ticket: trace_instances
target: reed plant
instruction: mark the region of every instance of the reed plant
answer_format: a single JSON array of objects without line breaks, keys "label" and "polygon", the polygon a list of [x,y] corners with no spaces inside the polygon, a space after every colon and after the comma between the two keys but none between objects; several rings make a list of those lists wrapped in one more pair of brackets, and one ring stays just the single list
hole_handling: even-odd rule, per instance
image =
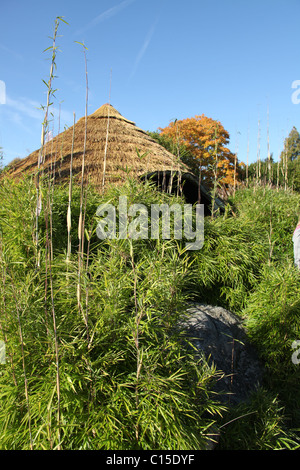
[{"label": "reed plant", "polygon": [[[61,243],[54,247],[52,264],[47,256],[47,223],[39,226],[39,239],[44,241],[39,272],[35,273],[35,241],[29,228],[34,226],[35,210],[35,190],[33,181],[27,179],[22,182],[2,181],[0,191],[3,196],[1,208],[1,265],[6,277],[6,291],[1,293],[1,325],[5,334],[7,355],[11,358],[1,370],[0,440],[2,449],[185,449],[205,447],[209,429],[223,409],[212,397],[210,389],[218,374],[203,360],[197,360],[179,339],[174,327],[185,305],[184,285],[189,277],[189,263],[186,255],[174,240],[96,240],[92,232],[88,262],[84,264],[80,281],[82,291],[89,289],[89,316],[85,319],[79,315],[76,296],[78,280],[77,250],[71,250],[67,264],[65,255],[67,243]],[[149,205],[153,200],[159,201],[172,196],[159,194],[149,185],[145,186],[132,182],[121,191],[114,188],[106,193],[108,200],[116,200],[122,194]],[[60,213],[69,197],[69,186],[53,190],[53,214],[54,240],[65,228],[64,242],[68,239],[65,218]],[[87,219],[96,214],[93,198],[87,202]],[[80,191],[73,188],[72,207],[80,205]],[[43,206],[40,218],[47,220],[45,214],[49,208]],[[16,291],[20,323],[16,312]],[[32,194],[31,205],[27,201],[28,194]],[[87,339],[86,320],[88,321],[89,335]],[[47,279],[47,294],[45,298],[45,283]],[[24,383],[24,363],[27,378]],[[22,205],[22,215],[17,213]]]},{"label": "reed plant", "polygon": [[[189,301],[195,299],[228,307],[243,318],[252,339],[266,364],[270,364],[267,385],[273,400],[281,386],[274,379],[273,369],[287,386],[273,406],[274,421],[284,402],[287,411],[295,398],[296,372],[290,364],[290,342],[299,336],[297,305],[297,273],[288,262],[292,249],[289,237],[296,213],[297,196],[262,188],[238,190],[233,201],[235,217],[229,213],[205,221],[205,245],[199,252],[186,252],[183,242],[177,240],[119,239],[98,240],[95,233],[97,208],[100,203],[110,202],[117,207],[120,196],[127,196],[128,204],[141,203],[150,208],[151,204],[181,202],[177,197],[156,191],[149,183],[141,184],[133,180],[121,187],[111,187],[101,196],[89,188],[86,205],[86,222],[90,230],[85,232],[84,261],[80,282],[82,292],[88,292],[88,316],[79,315],[77,301],[78,271],[78,250],[76,224],[78,220],[81,194],[80,187],[73,185],[71,205],[71,237],[73,241],[67,264],[66,257],[69,236],[66,224],[66,211],[69,199],[69,185],[54,187],[52,204],[53,232],[53,259],[51,267],[47,255],[47,222],[39,225],[39,239],[43,241],[40,272],[35,273],[35,239],[31,231],[35,218],[35,185],[30,178],[19,183],[3,179],[0,186],[1,206],[1,339],[5,340],[8,360],[1,370],[0,440],[2,448],[65,449],[163,449],[204,448],[213,425],[221,426],[236,418],[240,418],[239,426],[251,422],[242,416],[252,411],[255,401],[246,408],[228,413],[211,391],[219,372],[209,366],[204,359],[196,360],[191,350],[186,349],[175,328]],[[221,428],[222,446],[227,446],[233,427],[229,424]],[[263,448],[271,444],[285,446],[284,439],[277,442],[269,433],[264,443],[252,444]],[[269,264],[269,225],[271,209],[273,253]],[[279,422],[273,436],[280,430],[281,437],[290,435]],[[263,423],[263,411],[257,410],[251,418]],[[295,208],[288,218],[286,211],[292,201]],[[46,205],[42,210],[41,221],[45,220]],[[240,449],[251,444],[239,441]]]},{"label": "reed plant", "polygon": [[41,169],[43,168],[44,158],[44,149],[46,136],[49,126],[49,111],[52,104],[51,100],[53,99],[56,90],[53,87],[53,81],[55,77],[54,73],[56,69],[56,56],[58,47],[56,43],[59,25],[61,21],[65,23],[67,22],[61,17],[56,17],[54,26],[53,37],[49,38],[52,40],[52,45],[43,52],[51,50],[51,62],[48,83],[44,79],[43,81],[47,88],[46,105],[42,105],[42,109],[44,112],[44,119],[42,124],[41,141],[41,145],[39,153],[37,170],[35,178],[36,178],[36,220],[35,224],[36,238],[36,267],[39,268],[40,262],[40,251],[38,233],[39,235],[39,217],[42,205],[42,197],[40,183]]},{"label": "reed plant", "polygon": [[219,449],[235,451],[242,450],[251,451],[299,450],[300,446],[299,439],[294,431],[290,430],[284,407],[282,403],[275,394],[264,389],[260,389],[258,392],[254,393],[247,402],[239,404],[226,415],[219,427],[220,431]]}]

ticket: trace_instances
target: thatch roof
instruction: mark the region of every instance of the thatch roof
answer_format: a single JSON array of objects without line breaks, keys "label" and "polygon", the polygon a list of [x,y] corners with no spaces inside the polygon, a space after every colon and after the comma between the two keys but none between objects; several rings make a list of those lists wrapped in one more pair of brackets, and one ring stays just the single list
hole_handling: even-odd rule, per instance
[{"label": "thatch roof", "polygon": [[[176,157],[161,146],[144,131],[136,126],[135,123],[125,118],[112,105],[106,104],[87,117],[87,132],[85,156],[85,175],[96,189],[102,189],[103,179],[103,170],[105,166],[105,185],[112,183],[117,184],[123,182],[128,175],[138,177],[154,171],[175,170],[179,169]],[[41,168],[45,172],[53,172],[56,181],[67,181],[70,174],[70,163],[72,151],[73,130],[74,130],[73,157],[72,171],[75,178],[81,179],[82,159],[84,150],[85,124],[85,117],[78,119],[76,124],[55,137],[44,145],[44,162]],[[16,178],[25,173],[35,173],[37,169],[40,150],[36,150],[27,157],[21,160],[7,172]],[[183,172],[188,170],[181,162],[179,167]],[[105,155],[106,153],[106,164],[104,165]]]},{"label": "thatch roof", "polygon": [[[58,135],[44,145],[43,154],[43,162],[40,167],[42,172],[51,174],[56,182],[68,182],[70,177],[70,164],[72,155],[72,173],[76,181],[81,181],[85,136],[86,129],[85,162],[85,182],[89,181],[99,191],[103,191],[103,176],[105,172],[105,189],[108,184],[122,184],[129,175],[141,179],[149,177],[161,190],[167,190],[171,180],[172,192],[176,192],[178,187],[183,187],[183,193],[188,203],[198,202],[200,194],[201,201],[205,206],[205,214],[209,213],[212,200],[210,192],[202,183],[199,192],[198,178],[194,176],[182,162],[178,162],[176,157],[159,144],[133,122],[124,118],[113,106],[106,103],[86,118],[82,117],[74,125]],[[17,178],[25,174],[36,174],[40,155],[40,148],[8,168],[6,173]],[[216,208],[224,211],[224,202],[217,197],[215,201]],[[177,177],[179,175],[179,186]]]}]

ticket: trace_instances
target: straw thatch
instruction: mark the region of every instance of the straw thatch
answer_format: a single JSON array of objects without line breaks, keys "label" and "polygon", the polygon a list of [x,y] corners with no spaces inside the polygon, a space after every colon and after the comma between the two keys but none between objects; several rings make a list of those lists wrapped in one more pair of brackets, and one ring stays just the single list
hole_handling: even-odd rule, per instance
[{"label": "straw thatch", "polygon": [[[106,104],[87,117],[87,127],[85,161],[85,176],[98,190],[102,190],[103,182],[103,170],[105,166],[105,186],[110,183],[118,184],[124,181],[128,175],[138,177],[154,171],[175,170],[188,171],[181,162],[179,167],[175,156],[170,153],[149,136],[146,132],[136,126],[135,123],[125,118],[111,105]],[[44,161],[40,168],[46,173],[51,171],[57,181],[67,181],[69,177],[72,147],[73,125],[44,145]],[[75,131],[72,172],[75,178],[81,179],[82,161],[84,150],[85,126],[85,116],[75,124]],[[25,173],[33,173],[37,171],[40,150],[36,150],[27,157],[18,162],[9,172],[12,176],[17,177]]]},{"label": "straw thatch", "polygon": [[[25,174],[37,174],[39,157],[41,164],[40,169],[42,173],[50,173],[53,177],[55,182],[68,182],[70,175],[70,162],[72,157],[72,175],[79,183],[82,178],[82,166],[83,154],[85,162],[84,182],[89,181],[98,191],[102,191],[109,184],[122,184],[128,176],[136,177],[142,180],[150,176],[160,189],[167,190],[172,186],[172,192],[177,192],[179,187],[183,188],[183,193],[189,203],[196,203],[201,197],[201,201],[205,206],[205,214],[210,213],[211,197],[210,192],[201,184],[199,192],[198,178],[191,174],[187,167],[172,154],[162,147],[144,131],[136,126],[135,123],[125,118],[111,105],[105,104],[90,115],[79,119],[77,123],[55,137],[44,145],[42,158],[40,157],[41,151],[37,150],[7,169],[7,173],[17,178]],[[216,197],[215,203],[217,208],[224,209],[223,201]]]}]

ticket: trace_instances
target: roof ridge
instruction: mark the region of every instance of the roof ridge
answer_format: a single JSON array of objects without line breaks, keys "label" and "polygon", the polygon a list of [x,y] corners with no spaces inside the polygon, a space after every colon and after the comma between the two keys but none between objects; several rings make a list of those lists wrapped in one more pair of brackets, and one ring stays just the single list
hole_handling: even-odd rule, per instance
[{"label": "roof ridge", "polygon": [[108,118],[108,116],[111,118],[115,118],[129,123],[135,125],[135,123],[121,115],[121,113],[114,108],[111,104],[107,103],[105,104],[104,104],[88,117],[93,118]]}]

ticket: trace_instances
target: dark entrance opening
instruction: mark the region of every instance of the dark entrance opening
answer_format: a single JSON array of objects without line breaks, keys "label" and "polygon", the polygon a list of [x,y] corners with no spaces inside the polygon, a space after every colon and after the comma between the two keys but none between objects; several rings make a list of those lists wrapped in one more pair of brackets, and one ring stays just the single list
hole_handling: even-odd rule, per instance
[{"label": "dark entrance opening", "polygon": [[[141,180],[145,181],[146,179],[154,183],[159,190],[169,192],[172,194],[180,194],[181,190],[187,204],[195,204],[199,202],[204,205],[204,216],[211,215],[212,203],[212,198],[210,190],[207,189],[204,184],[200,184],[200,188],[198,179],[195,175],[186,172],[180,174],[176,171],[167,170],[163,171],[155,171],[141,177]],[[215,210],[219,209],[222,214],[225,209],[225,204],[220,198],[216,197],[215,200]]]}]

